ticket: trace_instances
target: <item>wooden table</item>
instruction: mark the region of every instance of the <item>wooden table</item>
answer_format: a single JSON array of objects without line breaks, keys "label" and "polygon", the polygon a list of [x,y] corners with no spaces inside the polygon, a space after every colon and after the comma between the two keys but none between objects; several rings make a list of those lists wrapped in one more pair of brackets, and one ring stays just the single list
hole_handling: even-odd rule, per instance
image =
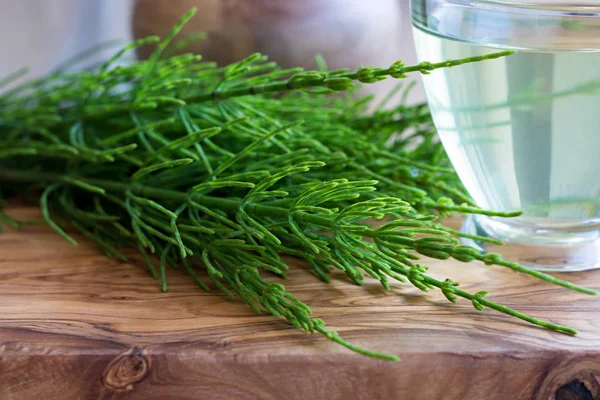
[{"label": "wooden table", "polygon": [[[317,279],[300,263],[294,263],[287,288],[312,307],[315,314],[354,343],[370,349],[398,354],[403,359],[396,363],[375,360],[356,355],[318,335],[310,336],[273,317],[253,315],[243,302],[229,300],[221,293],[203,293],[188,277],[175,270],[169,271],[170,291],[164,294],[141,266],[109,260],[89,242],[79,237],[79,247],[72,246],[44,226],[5,230],[0,237],[0,399],[254,399],[505,399],[600,399],[600,299],[571,292],[495,267],[431,261],[432,275],[453,278],[472,291],[489,289],[490,298],[538,317],[562,323],[580,330],[578,338],[539,329],[487,309],[479,314],[466,300],[451,306],[439,293],[423,294],[407,284],[395,284],[391,292],[384,292],[375,282],[369,281],[362,287],[352,286],[341,274],[328,286]],[[567,279],[600,289],[600,271],[568,274]],[[7,212],[18,217],[39,217],[34,208],[10,207]]]}]

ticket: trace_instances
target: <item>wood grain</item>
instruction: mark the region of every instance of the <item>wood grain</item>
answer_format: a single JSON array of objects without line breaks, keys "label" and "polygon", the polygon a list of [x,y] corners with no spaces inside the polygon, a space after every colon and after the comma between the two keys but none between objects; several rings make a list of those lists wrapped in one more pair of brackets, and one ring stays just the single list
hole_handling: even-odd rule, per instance
[{"label": "wood grain", "polygon": [[[369,281],[362,287],[354,287],[340,274],[326,287],[301,263],[293,262],[287,287],[312,307],[315,314],[354,343],[374,350],[396,353],[403,359],[397,363],[379,361],[356,355],[318,336],[307,335],[272,317],[252,314],[246,306],[219,293],[203,293],[179,270],[169,270],[170,291],[164,294],[141,266],[109,260],[83,237],[74,248],[44,226],[5,230],[0,236],[0,399],[188,399],[459,399],[600,399],[600,299],[577,294],[495,267],[434,261],[428,263],[434,276],[454,278],[469,290],[490,290],[490,298],[530,314],[571,326],[582,332],[576,338],[535,328],[489,310],[479,313],[466,301],[451,306],[439,293],[424,294],[407,285],[395,284],[391,292],[384,292],[375,282]],[[594,271],[560,276],[600,289],[600,271]],[[36,218],[40,214],[33,208],[13,206],[7,212],[17,217]]]}]

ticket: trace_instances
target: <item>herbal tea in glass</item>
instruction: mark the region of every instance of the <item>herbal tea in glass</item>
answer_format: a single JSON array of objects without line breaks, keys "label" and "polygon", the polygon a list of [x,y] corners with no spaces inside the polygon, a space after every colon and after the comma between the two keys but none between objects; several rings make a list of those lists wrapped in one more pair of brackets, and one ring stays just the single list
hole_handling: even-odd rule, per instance
[{"label": "herbal tea in glass", "polygon": [[500,211],[522,210],[525,214],[512,220],[481,216],[469,217],[463,225],[463,231],[481,236],[489,236],[505,241],[505,245],[498,248],[487,243],[467,241],[489,251],[499,252],[532,267],[548,270],[582,270],[600,267],[600,91],[600,6],[593,6],[591,2],[567,6],[554,2],[531,1],[524,3],[492,1],[432,0],[412,0],[412,9],[415,41],[419,60],[433,62],[486,54],[503,49],[516,50],[513,56],[433,72],[422,78],[433,117],[442,142],[465,187],[479,206]]}]

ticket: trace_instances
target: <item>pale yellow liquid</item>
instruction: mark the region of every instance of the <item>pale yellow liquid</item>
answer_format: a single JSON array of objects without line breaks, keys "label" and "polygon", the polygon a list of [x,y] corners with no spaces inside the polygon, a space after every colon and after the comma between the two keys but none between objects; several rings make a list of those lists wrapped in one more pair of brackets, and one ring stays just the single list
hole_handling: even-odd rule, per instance
[{"label": "pale yellow liquid", "polygon": [[[514,56],[435,71],[422,78],[433,117],[446,150],[468,191],[480,207],[497,210],[525,210],[525,220],[540,226],[574,226],[600,217],[600,52],[561,52],[520,51]],[[420,61],[435,62],[491,53],[499,50],[491,45],[465,43],[433,35],[414,27],[415,40]]]}]

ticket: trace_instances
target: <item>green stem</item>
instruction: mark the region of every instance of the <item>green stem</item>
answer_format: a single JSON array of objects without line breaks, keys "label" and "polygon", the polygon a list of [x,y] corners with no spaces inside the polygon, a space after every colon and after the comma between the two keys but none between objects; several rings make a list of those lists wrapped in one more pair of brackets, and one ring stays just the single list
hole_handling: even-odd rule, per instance
[{"label": "green stem", "polygon": [[[259,85],[250,85],[222,91],[215,91],[194,96],[183,100],[187,102],[201,102],[211,100],[259,94],[270,93],[324,86],[326,79],[331,78],[329,75],[324,77],[312,79],[290,80],[279,82],[275,82]],[[400,76],[408,73],[417,72],[425,73],[436,69],[445,68],[508,56],[514,54],[514,51],[504,51],[481,56],[471,57],[459,60],[452,60],[436,63],[423,63],[411,66],[401,67],[392,67],[375,71],[372,75],[379,77],[394,75]],[[335,78],[347,78],[353,80],[359,80],[359,72],[354,72],[339,75],[335,75]]]},{"label": "green stem", "polygon": [[321,326],[316,326],[314,330],[322,334],[328,339],[349,349],[359,354],[365,355],[371,357],[384,360],[393,361],[399,361],[399,357],[394,355],[390,355],[385,353],[375,352],[363,349],[343,339],[338,333],[330,331],[325,328]]},{"label": "green stem", "polygon": [[[182,97],[181,100],[187,103],[196,103],[214,100],[219,100],[242,96],[273,93],[295,90],[322,87],[326,86],[326,80],[333,77],[327,75],[319,78],[309,78],[294,80],[292,79],[256,85],[246,85],[230,89],[218,90],[187,97]],[[389,68],[376,70],[373,72],[373,76],[378,77],[394,76],[401,77],[407,73],[420,72],[425,74],[437,69],[452,67],[456,66],[504,57],[514,54],[514,51],[503,51],[480,56],[476,56],[458,60],[450,60],[437,63],[422,63],[411,66],[393,66]],[[108,110],[96,113],[88,114],[87,117],[97,119],[105,118],[112,115],[117,115],[130,112],[136,107],[131,104],[124,104],[112,107]],[[359,80],[359,72],[357,72],[335,75],[334,78],[345,78],[351,80]]]},{"label": "green stem", "polygon": [[[185,203],[190,199],[209,208],[219,209],[233,213],[237,212],[241,206],[241,200],[237,200],[169,190],[135,184],[88,178],[75,177],[58,174],[18,170],[0,170],[0,180],[35,182],[44,181],[73,185],[73,182],[81,182],[111,191],[124,192],[130,191],[137,196],[155,198],[181,203]],[[510,263],[495,255],[492,260],[482,255],[479,259],[490,264],[502,266],[537,278],[544,281],[575,291],[591,295],[597,295],[599,291],[577,285],[531,269],[516,263]],[[285,218],[289,218],[289,210],[285,208],[251,203],[245,206],[246,211],[255,215]],[[297,213],[298,217],[308,223],[324,228],[331,229],[336,225],[333,218],[305,213]],[[367,237],[374,238],[382,233],[374,230],[363,230],[362,234]],[[410,247],[414,239],[406,238],[401,238],[407,241],[406,245]]]},{"label": "green stem", "polygon": [[[477,297],[470,293],[456,288],[452,291],[457,295],[466,299],[471,300],[476,299],[481,304],[497,311],[520,319],[535,325],[548,329],[568,334],[575,335],[578,333],[576,330],[565,326],[538,319],[522,313],[503,305],[491,301],[481,297]],[[441,289],[444,287],[443,282],[440,281],[426,275],[423,275],[423,282],[432,285]]]}]

